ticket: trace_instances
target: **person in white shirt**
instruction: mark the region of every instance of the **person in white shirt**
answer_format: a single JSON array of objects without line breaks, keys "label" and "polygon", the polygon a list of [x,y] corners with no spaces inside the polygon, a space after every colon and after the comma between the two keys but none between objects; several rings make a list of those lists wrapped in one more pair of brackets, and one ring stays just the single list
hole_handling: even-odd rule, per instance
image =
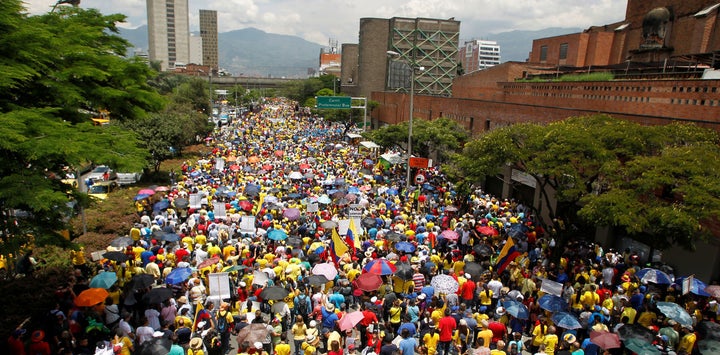
[{"label": "person in white shirt", "polygon": [[143,316],[142,321],[143,325],[137,328],[135,332],[136,336],[135,335],[136,344],[141,345],[145,342],[153,339],[154,329],[149,326],[149,322],[147,318]]}]

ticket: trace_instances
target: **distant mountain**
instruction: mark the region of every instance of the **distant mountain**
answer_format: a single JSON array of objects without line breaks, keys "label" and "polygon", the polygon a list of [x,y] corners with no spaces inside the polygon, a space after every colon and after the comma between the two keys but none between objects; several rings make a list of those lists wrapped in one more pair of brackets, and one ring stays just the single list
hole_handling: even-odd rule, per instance
[{"label": "distant mountain", "polygon": [[308,76],[308,68],[318,69],[320,51],[323,46],[319,44],[307,41],[297,36],[283,35],[269,33],[253,28],[246,28],[219,34],[219,58],[220,66],[235,75],[241,73],[245,76],[264,76],[304,78]]},{"label": "distant mountain", "polygon": [[[273,34],[253,28],[247,28],[219,34],[219,61],[220,67],[225,69],[234,75],[241,74],[247,76],[302,78],[308,77],[307,68],[317,69],[319,55],[322,45],[307,41],[297,36]],[[548,28],[535,31],[523,31],[519,30],[492,34],[484,38],[497,41],[501,47],[501,61],[525,61],[528,57],[534,39],[579,32],[581,28]],[[131,43],[135,47],[146,53],[148,49],[148,36],[147,25],[132,29],[120,28],[120,35]],[[129,55],[133,54],[134,49],[130,49]]]},{"label": "distant mountain", "polygon": [[501,62],[512,61],[526,61],[532,48],[532,41],[536,39],[574,33],[580,32],[584,29],[578,28],[547,28],[542,30],[530,31],[526,31],[518,30],[488,35],[486,39],[497,41],[500,46]]}]

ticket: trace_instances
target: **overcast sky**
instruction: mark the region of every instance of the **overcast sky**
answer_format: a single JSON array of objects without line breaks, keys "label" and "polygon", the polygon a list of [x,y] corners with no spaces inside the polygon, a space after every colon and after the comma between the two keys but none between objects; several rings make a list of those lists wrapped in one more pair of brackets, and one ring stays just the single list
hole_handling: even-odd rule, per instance
[{"label": "overcast sky", "polygon": [[[484,37],[494,33],[516,30],[535,30],[551,27],[578,27],[582,28],[621,21],[624,17],[627,0],[189,0],[191,30],[198,30],[198,9],[217,10],[219,32],[252,27],[271,33],[295,35],[316,43],[327,45],[329,37],[335,39],[340,43],[358,43],[359,18],[368,17],[386,18],[401,17],[455,18],[461,22],[461,41]],[[134,28],[146,24],[146,0],[82,0],[80,6],[84,8],[97,8],[104,14],[121,13],[127,15],[127,21],[122,27]],[[28,11],[32,14],[44,13],[50,9],[56,0],[25,0]]]}]

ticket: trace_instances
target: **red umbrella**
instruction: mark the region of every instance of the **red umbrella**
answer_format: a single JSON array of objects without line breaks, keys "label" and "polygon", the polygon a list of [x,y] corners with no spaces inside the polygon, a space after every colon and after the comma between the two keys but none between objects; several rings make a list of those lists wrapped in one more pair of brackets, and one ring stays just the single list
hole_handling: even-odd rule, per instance
[{"label": "red umbrella", "polygon": [[140,189],[137,194],[140,195],[153,195],[155,194],[155,190],[151,189]]},{"label": "red umbrella", "polygon": [[251,156],[248,158],[248,162],[252,163],[256,163],[260,161],[260,158],[257,156]]},{"label": "red umbrella", "polygon": [[282,157],[284,155],[284,151],[280,150],[278,150],[273,153],[278,157]]},{"label": "red umbrella", "polygon": [[453,230],[447,229],[448,230],[444,230],[440,235],[444,238],[450,240],[458,240],[459,236],[459,234]]},{"label": "red umbrella", "polygon": [[397,270],[396,266],[388,261],[387,259],[376,259],[369,262],[363,269],[366,273],[373,273],[379,275],[389,275],[394,274]]},{"label": "red umbrella", "polygon": [[371,273],[363,273],[356,279],[355,283],[358,289],[369,292],[373,292],[378,290],[383,283],[382,279],[379,275]]},{"label": "red umbrella", "polygon": [[236,172],[240,170],[242,168],[239,165],[235,164],[230,166],[229,165],[229,170],[234,171],[232,172]]},{"label": "red umbrella", "polygon": [[600,332],[594,331],[590,333],[590,340],[595,344],[604,350],[616,348],[621,348],[620,341],[618,334],[614,333],[606,332]]},{"label": "red umbrella", "polygon": [[500,233],[494,228],[489,226],[480,226],[476,228],[476,229],[478,233],[489,236],[496,236]]},{"label": "red umbrella", "polygon": [[343,331],[354,328],[364,317],[363,313],[359,311],[354,311],[356,312],[346,313],[338,322],[339,329]]},{"label": "red umbrella", "polygon": [[247,200],[243,200],[239,201],[238,205],[242,210],[247,211],[251,211],[253,208],[254,207],[252,203]]},{"label": "red umbrella", "polygon": [[273,166],[269,164],[264,164],[263,166],[262,164],[262,169],[267,171],[271,171],[273,168]]},{"label": "red umbrella", "polygon": [[303,170],[305,169],[309,169],[312,167],[308,164],[300,164],[299,167],[299,169]]},{"label": "red umbrella", "polygon": [[220,260],[220,258],[218,257],[212,257],[214,258],[207,259],[202,262],[198,265],[197,264],[197,269],[202,269],[213,265],[218,263]]}]

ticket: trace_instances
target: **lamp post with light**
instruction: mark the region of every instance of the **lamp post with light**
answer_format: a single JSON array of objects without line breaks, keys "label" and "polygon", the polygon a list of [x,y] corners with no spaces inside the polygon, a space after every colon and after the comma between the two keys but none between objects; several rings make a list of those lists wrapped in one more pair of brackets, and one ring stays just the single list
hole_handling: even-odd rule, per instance
[{"label": "lamp post with light", "polygon": [[[410,158],[412,155],[412,143],[413,121],[414,102],[415,80],[415,76],[416,70],[421,72],[424,71],[424,67],[415,65],[417,63],[401,60],[410,67],[411,73],[410,93],[409,108],[408,133],[407,149],[408,155],[407,164],[406,187],[408,191],[411,184],[411,177]],[[393,51],[386,51],[389,58],[400,58],[400,53]]]}]

